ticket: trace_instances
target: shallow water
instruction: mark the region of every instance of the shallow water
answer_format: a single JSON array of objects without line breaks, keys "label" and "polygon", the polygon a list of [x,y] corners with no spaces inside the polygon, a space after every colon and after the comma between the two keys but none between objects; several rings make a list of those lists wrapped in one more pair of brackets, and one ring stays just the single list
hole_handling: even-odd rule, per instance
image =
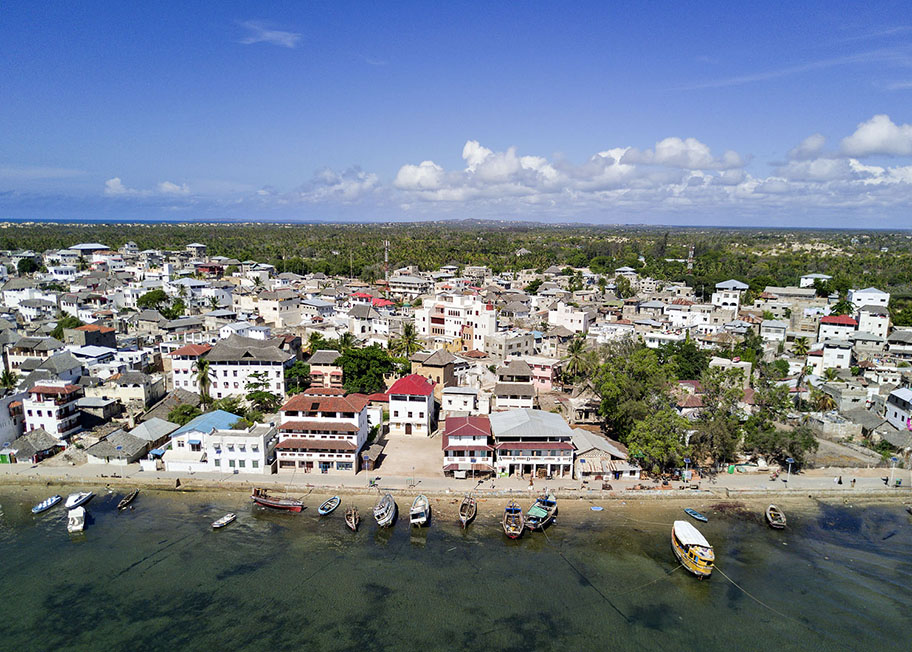
[{"label": "shallow water", "polygon": [[[482,503],[477,521],[464,532],[442,508],[430,528],[414,534],[401,519],[394,529],[378,531],[362,501],[362,529],[354,534],[343,525],[344,507],[322,520],[316,514],[317,499],[300,515],[270,512],[250,506],[244,496],[142,492],[131,511],[116,513],[119,494],[101,494],[86,506],[91,517],[83,535],[67,535],[62,507],[34,517],[29,508],[51,492],[30,487],[0,489],[0,550],[4,564],[0,592],[4,599],[3,649],[232,649],[397,650],[778,649],[908,649],[912,575],[912,519],[898,506],[849,506],[807,502],[787,507],[790,529],[779,533],[764,526],[757,510],[706,511],[711,522],[697,525],[715,547],[718,568],[744,589],[737,588],[718,572],[703,582],[678,569],[669,542],[670,521],[684,517],[678,505],[605,503],[604,512],[566,509],[546,535],[526,533],[520,541],[508,541],[498,528],[499,501]],[[239,510],[236,523],[214,532],[208,523],[230,510]]]}]

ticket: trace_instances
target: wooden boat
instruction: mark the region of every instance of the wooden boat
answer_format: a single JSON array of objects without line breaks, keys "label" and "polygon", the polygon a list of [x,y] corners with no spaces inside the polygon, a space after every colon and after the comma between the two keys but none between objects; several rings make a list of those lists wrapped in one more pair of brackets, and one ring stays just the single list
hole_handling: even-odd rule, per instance
[{"label": "wooden boat", "polygon": [[410,511],[410,521],[411,525],[416,525],[421,527],[427,524],[430,517],[431,507],[428,499],[425,495],[420,494],[413,501]]},{"label": "wooden boat", "polygon": [[388,527],[393,524],[397,513],[397,505],[390,494],[385,494],[378,502],[373,511],[374,518],[380,527]]},{"label": "wooden boat", "polygon": [[786,526],[786,516],[777,506],[770,504],[766,510],[765,515],[767,521],[770,527],[776,529],[784,529]]},{"label": "wooden boat", "polygon": [[357,531],[360,521],[360,515],[358,509],[352,505],[346,512],[345,517],[345,521],[348,527],[353,531]]},{"label": "wooden boat", "polygon": [[672,548],[679,562],[689,571],[701,579],[709,576],[712,572],[714,560],[714,553],[712,547],[698,530],[691,523],[684,521],[675,521],[672,528],[671,539]]},{"label": "wooden boat", "polygon": [[696,520],[703,522],[708,522],[708,518],[699,512],[690,508],[685,508],[683,511],[690,516]]},{"label": "wooden boat", "polygon": [[55,495],[48,498],[32,507],[31,510],[33,514],[37,514],[45,511],[53,507],[59,503],[63,498],[59,495]]},{"label": "wooden boat", "polygon": [[137,496],[139,492],[139,489],[135,489],[128,494],[118,503],[117,508],[118,510],[122,510],[126,509],[129,505]]},{"label": "wooden boat", "polygon": [[68,509],[73,509],[82,505],[89,501],[94,496],[94,492],[79,492],[70,494],[66,500],[65,507]]},{"label": "wooden boat", "polygon": [[477,513],[477,501],[472,495],[467,494],[462,501],[459,508],[459,519],[462,526],[465,529],[469,523],[474,519]]},{"label": "wooden boat", "polygon": [[228,525],[234,521],[237,517],[235,513],[228,513],[218,519],[211,524],[213,529],[219,529],[224,527]]},{"label": "wooden boat", "polygon": [[251,496],[252,501],[261,506],[299,513],[304,509],[302,500],[288,498],[274,498],[268,495],[268,490],[261,488],[255,488]]},{"label": "wooden boat", "polygon": [[333,512],[339,506],[341,502],[341,498],[338,496],[334,496],[322,503],[318,509],[318,514],[322,516],[323,515],[327,515]]},{"label": "wooden boat", "polygon": [[521,508],[512,500],[509,505],[505,508],[502,523],[503,529],[506,535],[512,539],[520,538],[525,527],[525,519]]},{"label": "wooden boat", "polygon": [[557,504],[555,494],[547,494],[539,497],[528,511],[526,519],[527,524],[530,530],[542,530],[552,522],[557,511]]},{"label": "wooden boat", "polygon": [[81,506],[76,507],[68,511],[67,531],[71,533],[82,532],[85,526],[85,522],[86,512],[85,508]]}]

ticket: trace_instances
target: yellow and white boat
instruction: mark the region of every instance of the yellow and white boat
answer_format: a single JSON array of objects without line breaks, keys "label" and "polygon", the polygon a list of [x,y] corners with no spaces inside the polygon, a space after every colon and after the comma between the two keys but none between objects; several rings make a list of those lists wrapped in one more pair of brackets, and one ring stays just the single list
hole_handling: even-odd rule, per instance
[{"label": "yellow and white boat", "polygon": [[711,575],[714,562],[714,553],[712,547],[705,538],[691,523],[684,521],[675,521],[673,525],[671,540],[673,550],[680,563],[688,570],[701,579]]}]

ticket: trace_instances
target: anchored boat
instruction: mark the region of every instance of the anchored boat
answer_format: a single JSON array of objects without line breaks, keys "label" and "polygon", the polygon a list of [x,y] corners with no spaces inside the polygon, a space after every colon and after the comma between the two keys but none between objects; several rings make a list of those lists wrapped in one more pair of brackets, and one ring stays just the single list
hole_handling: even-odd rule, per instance
[{"label": "anchored boat", "polygon": [[462,526],[465,529],[469,523],[475,518],[477,511],[477,503],[475,498],[471,495],[467,494],[460,505],[459,512],[459,519]]},{"label": "anchored boat", "polygon": [[529,510],[527,514],[527,523],[530,530],[542,530],[552,522],[557,510],[556,498],[553,494],[541,495]]},{"label": "anchored boat", "polygon": [[503,530],[508,537],[515,540],[521,536],[525,526],[525,521],[522,510],[513,500],[509,505],[505,508],[502,523]]},{"label": "anchored boat", "polygon": [[357,531],[360,521],[360,515],[358,509],[352,505],[346,512],[345,517],[345,521],[348,527],[353,531]]},{"label": "anchored boat", "polygon": [[33,514],[37,514],[45,511],[53,507],[59,503],[63,498],[59,495],[54,495],[35,505],[31,510]]},{"label": "anchored boat", "polygon": [[274,498],[268,495],[268,491],[263,488],[255,488],[251,496],[254,503],[266,507],[300,513],[303,509],[303,503],[301,500],[289,498]]},{"label": "anchored boat", "polygon": [[709,576],[712,572],[714,561],[714,552],[712,547],[705,538],[691,523],[684,521],[675,521],[672,528],[671,541],[673,550],[680,563],[689,571],[701,579]]},{"label": "anchored boat", "polygon": [[227,514],[218,519],[212,523],[212,529],[218,529],[222,528],[233,522],[236,518],[236,513],[227,513]]},{"label": "anchored boat", "polygon": [[67,509],[73,509],[82,505],[89,501],[94,496],[94,492],[78,492],[69,495],[66,501],[65,505]]},{"label": "anchored boat", "polygon": [[373,511],[374,518],[380,527],[388,527],[394,522],[397,511],[397,505],[390,494],[385,494],[378,502]]},{"label": "anchored boat", "polygon": [[137,496],[139,492],[139,489],[135,489],[128,494],[118,503],[117,508],[119,510],[124,510]]},{"label": "anchored boat", "polygon": [[79,506],[68,511],[67,531],[71,533],[82,532],[84,529],[85,523],[86,511],[84,507]]},{"label": "anchored boat", "polygon": [[770,527],[776,529],[784,529],[786,526],[786,515],[776,506],[772,504],[766,509],[765,516]]},{"label": "anchored boat", "polygon": [[708,522],[708,518],[699,512],[690,508],[685,508],[683,511],[687,514],[693,518],[698,521],[704,522]]},{"label": "anchored boat", "polygon": [[410,521],[411,525],[416,525],[421,527],[427,524],[429,519],[431,510],[428,498],[424,495],[420,494],[413,501],[410,511]]},{"label": "anchored boat", "polygon": [[341,502],[341,498],[338,496],[334,496],[322,503],[318,509],[318,514],[322,516],[327,515],[333,512],[339,506]]}]

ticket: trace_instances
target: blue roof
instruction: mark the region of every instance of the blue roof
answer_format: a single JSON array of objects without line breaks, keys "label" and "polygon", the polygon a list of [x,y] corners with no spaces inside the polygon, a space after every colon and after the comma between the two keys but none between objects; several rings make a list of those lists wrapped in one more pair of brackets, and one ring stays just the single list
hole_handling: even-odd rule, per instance
[{"label": "blue roof", "polygon": [[223,410],[217,410],[200,415],[172,433],[171,438],[190,431],[196,431],[208,433],[215,429],[228,429],[242,417]]}]

